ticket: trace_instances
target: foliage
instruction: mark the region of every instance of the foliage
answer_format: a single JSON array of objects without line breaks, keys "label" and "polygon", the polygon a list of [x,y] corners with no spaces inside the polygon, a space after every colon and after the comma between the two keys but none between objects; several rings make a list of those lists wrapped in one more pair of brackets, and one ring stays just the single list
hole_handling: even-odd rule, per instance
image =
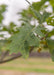
[{"label": "foliage", "polygon": [[[15,53],[16,53],[20,52],[23,56],[24,57],[28,57],[30,51],[32,47],[37,48],[35,49],[44,47],[44,45],[47,45],[48,48],[49,46],[50,52],[52,55],[54,61],[54,53],[53,55],[54,51],[54,48],[52,48],[53,46],[54,40],[50,39],[52,38],[50,37],[54,35],[54,29],[51,31],[50,32],[47,28],[46,29],[44,24],[46,21],[47,25],[53,26],[54,28],[54,3],[52,1],[54,0],[42,0],[39,2],[34,2],[31,4],[26,0],[28,2],[29,6],[25,11],[25,9],[18,13],[21,15],[21,18],[18,20],[21,21],[21,27],[17,27],[14,23],[11,22],[9,26],[6,26],[2,25],[3,15],[2,14],[5,10],[5,7],[2,6],[2,10],[1,8],[0,11],[2,11],[0,16],[2,15],[0,22],[1,20],[0,24],[1,22],[1,25],[0,29],[1,27],[0,31],[2,32],[3,31],[7,31],[11,36],[11,37],[7,39],[5,38],[4,38],[5,37],[1,35],[0,37],[3,37],[4,39],[3,42],[5,39],[5,42],[3,46],[5,46],[5,50],[9,51],[10,54]],[[52,10],[53,10],[51,13],[47,11],[46,12],[46,8],[50,5],[52,6]],[[35,23],[36,19],[38,21],[38,25]],[[49,4],[47,5],[44,3],[49,2]],[[43,44],[44,43],[40,43],[43,41],[47,42]],[[32,22],[33,20],[34,24],[31,24],[31,20]]]}]

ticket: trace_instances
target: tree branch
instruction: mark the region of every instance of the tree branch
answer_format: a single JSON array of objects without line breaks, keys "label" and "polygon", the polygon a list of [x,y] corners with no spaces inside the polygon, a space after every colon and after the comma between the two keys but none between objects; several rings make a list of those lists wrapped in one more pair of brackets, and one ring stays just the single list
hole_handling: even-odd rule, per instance
[{"label": "tree branch", "polygon": [[[0,64],[1,64],[14,60],[22,56],[22,54],[18,54],[20,55],[16,55],[11,58],[1,61],[0,60]],[[30,49],[29,53],[31,53],[33,51],[34,47],[32,46]]]},{"label": "tree branch", "polygon": [[0,60],[0,64],[8,62],[16,59],[22,56],[21,54],[14,56],[11,58],[1,61]]},{"label": "tree branch", "polygon": [[2,52],[0,61],[1,61],[8,55],[9,51],[4,51],[6,52]]}]

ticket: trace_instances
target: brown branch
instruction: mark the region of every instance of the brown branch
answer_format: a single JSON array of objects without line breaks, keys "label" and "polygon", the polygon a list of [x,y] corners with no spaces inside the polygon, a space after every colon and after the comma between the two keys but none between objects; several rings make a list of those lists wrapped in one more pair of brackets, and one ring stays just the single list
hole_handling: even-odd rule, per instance
[{"label": "brown branch", "polygon": [[[20,55],[16,55],[11,58],[1,61],[0,60],[0,64],[1,64],[14,60],[22,56],[22,54],[18,54]],[[34,47],[32,46],[29,53],[31,53],[33,51]]]},{"label": "brown branch", "polygon": [[6,52],[2,52],[0,61],[1,61],[8,55],[9,51],[4,51]]},{"label": "brown branch", "polygon": [[14,57],[1,61],[0,60],[0,64],[8,62],[16,59],[22,56],[21,53],[20,55],[12,56]]},{"label": "brown branch", "polygon": [[33,45],[30,49],[30,50],[29,54],[30,53],[33,51],[34,47]]}]

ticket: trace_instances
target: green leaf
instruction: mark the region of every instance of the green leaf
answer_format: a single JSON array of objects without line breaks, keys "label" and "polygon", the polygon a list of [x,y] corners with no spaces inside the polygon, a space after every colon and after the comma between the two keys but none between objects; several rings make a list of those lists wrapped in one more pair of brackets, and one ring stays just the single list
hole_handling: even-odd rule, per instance
[{"label": "green leaf", "polygon": [[48,25],[54,26],[54,16],[49,17],[47,20],[46,20]]},{"label": "green leaf", "polygon": [[27,1],[30,5],[31,10],[33,14],[35,17],[36,18],[38,19],[41,24],[41,20],[40,22],[41,19],[41,15],[40,12],[39,12],[36,10],[34,8],[29,2],[30,1]]},{"label": "green leaf", "polygon": [[35,10],[40,11],[43,6],[44,5],[46,1],[50,1],[48,0],[42,0],[39,2],[33,2],[32,5]]},{"label": "green leaf", "polygon": [[43,2],[33,2],[32,5],[35,10],[40,11],[41,8],[43,4]]},{"label": "green leaf", "polygon": [[50,37],[54,35],[54,29],[48,33],[49,38]]},{"label": "green leaf", "polygon": [[35,47],[39,46],[39,42],[40,42],[39,38],[35,36],[32,30],[33,30],[33,26],[27,24],[24,26],[20,27],[19,33],[17,33],[10,38],[9,40],[11,40],[11,43],[8,44],[7,49],[10,50],[10,53],[16,53],[21,52],[24,57],[26,55],[29,54],[29,47],[32,46],[37,46]]},{"label": "green leaf", "polygon": [[29,44],[26,40],[24,43],[24,47],[25,49],[23,53],[23,57],[26,58],[29,56]]},{"label": "green leaf", "polygon": [[53,11],[54,13],[54,0],[51,0],[49,1],[52,6]]},{"label": "green leaf", "polygon": [[47,40],[47,41],[50,53],[51,53],[52,60],[54,61],[54,40],[48,39]]},{"label": "green leaf", "polygon": [[45,22],[47,20],[45,19],[49,19],[47,18],[52,14],[50,13],[49,13],[45,11],[44,11],[42,16],[41,17],[41,23]]},{"label": "green leaf", "polygon": [[39,27],[38,25],[35,29],[35,33],[41,37],[44,37],[45,36],[43,32],[40,30],[45,30],[45,28],[44,27],[39,25]]},{"label": "green leaf", "polygon": [[54,40],[48,39],[47,40],[48,46],[50,49],[54,49]]},{"label": "green leaf", "polygon": [[7,6],[3,4],[1,5],[0,6],[0,23],[2,23],[3,18],[4,20],[3,14],[5,11]]},{"label": "green leaf", "polygon": [[11,22],[9,26],[3,26],[3,27],[2,31],[6,31],[10,34],[14,34],[20,31],[17,30],[17,28],[15,24]]},{"label": "green leaf", "polygon": [[28,43],[29,41],[29,46],[33,46],[38,47],[40,43],[40,39],[32,33],[31,33],[27,39]]}]

